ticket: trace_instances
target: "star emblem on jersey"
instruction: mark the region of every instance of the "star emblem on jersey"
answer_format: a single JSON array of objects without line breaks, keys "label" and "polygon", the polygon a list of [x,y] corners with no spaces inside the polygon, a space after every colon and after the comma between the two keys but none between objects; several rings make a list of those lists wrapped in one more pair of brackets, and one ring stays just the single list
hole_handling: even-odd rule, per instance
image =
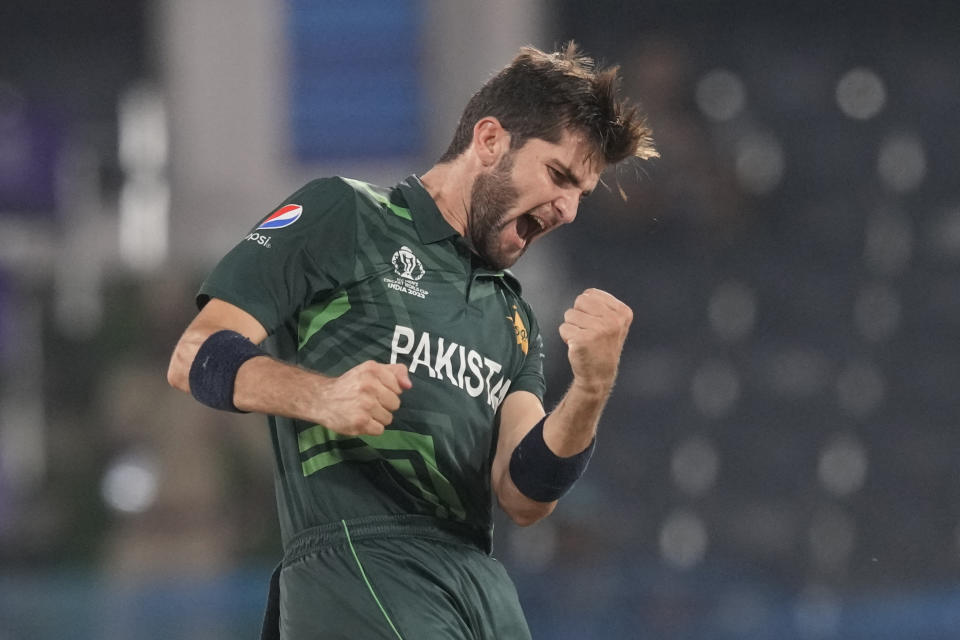
[{"label": "star emblem on jersey", "polygon": [[392,256],[392,265],[398,278],[384,277],[384,281],[390,289],[409,294],[422,299],[430,293],[417,283],[426,274],[422,263],[408,246],[401,246]]},{"label": "star emblem on jersey", "polygon": [[528,332],[518,311],[516,305],[513,305],[514,314],[513,317],[507,316],[507,319],[513,322],[514,329],[516,336],[516,341],[525,355],[528,353]]}]

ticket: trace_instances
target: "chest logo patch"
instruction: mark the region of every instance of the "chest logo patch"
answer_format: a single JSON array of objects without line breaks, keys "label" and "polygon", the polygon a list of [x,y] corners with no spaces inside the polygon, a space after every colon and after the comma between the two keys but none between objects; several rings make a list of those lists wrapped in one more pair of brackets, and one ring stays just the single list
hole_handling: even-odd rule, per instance
[{"label": "chest logo patch", "polygon": [[404,279],[416,281],[420,280],[423,276],[425,271],[421,262],[411,250],[407,246],[402,246],[399,250],[394,253],[392,257],[392,264],[397,275]]},{"label": "chest logo patch", "polygon": [[391,263],[398,278],[385,277],[383,280],[390,289],[409,294],[422,299],[430,293],[417,283],[426,274],[422,263],[412,251],[407,246],[402,246],[393,254]]},{"label": "chest logo patch", "polygon": [[507,319],[513,322],[514,329],[516,336],[516,341],[525,355],[528,353],[528,332],[518,311],[516,305],[513,305],[514,314],[513,317],[507,316]]},{"label": "chest logo patch", "polygon": [[262,222],[256,230],[280,229],[293,224],[301,217],[303,209],[301,205],[294,204],[290,204],[282,207],[273,213]]}]

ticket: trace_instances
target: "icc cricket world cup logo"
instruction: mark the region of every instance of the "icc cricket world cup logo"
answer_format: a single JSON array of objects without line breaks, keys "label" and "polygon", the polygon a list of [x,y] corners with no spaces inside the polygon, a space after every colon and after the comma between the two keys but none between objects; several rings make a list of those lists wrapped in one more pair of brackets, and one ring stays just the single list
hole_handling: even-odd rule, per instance
[{"label": "icc cricket world cup logo", "polygon": [[408,280],[417,281],[421,279],[425,272],[423,265],[411,250],[407,246],[402,246],[399,250],[394,253],[392,259],[392,264],[397,275]]}]

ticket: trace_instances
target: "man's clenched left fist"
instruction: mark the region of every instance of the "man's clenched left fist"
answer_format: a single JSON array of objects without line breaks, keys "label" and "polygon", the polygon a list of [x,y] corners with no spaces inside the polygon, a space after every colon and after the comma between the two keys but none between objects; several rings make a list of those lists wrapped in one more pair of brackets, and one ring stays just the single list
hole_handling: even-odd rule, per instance
[{"label": "man's clenched left fist", "polygon": [[614,382],[623,345],[633,318],[633,312],[628,306],[607,292],[592,288],[586,290],[577,297],[572,308],[565,312],[564,321],[559,328],[560,335],[568,347],[568,357],[574,378],[574,383],[588,389],[603,393],[609,392]]}]

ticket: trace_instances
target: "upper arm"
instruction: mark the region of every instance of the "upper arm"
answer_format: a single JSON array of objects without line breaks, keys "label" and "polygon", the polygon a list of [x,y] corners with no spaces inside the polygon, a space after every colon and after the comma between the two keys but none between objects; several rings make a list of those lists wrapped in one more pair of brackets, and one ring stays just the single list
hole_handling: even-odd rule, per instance
[{"label": "upper arm", "polygon": [[344,181],[330,178],[313,181],[285,201],[285,205],[298,205],[301,214],[278,226],[266,227],[262,222],[221,259],[202,285],[197,299],[202,309],[186,329],[174,351],[168,371],[169,384],[185,391],[189,390],[189,372],[196,354],[202,344],[211,334],[224,329],[235,331],[257,344],[315,297],[329,294],[347,277],[352,266],[355,235],[353,192]]},{"label": "upper arm", "polygon": [[220,260],[202,284],[196,300],[202,306],[207,300],[220,299],[245,310],[271,333],[283,325],[306,307],[328,296],[348,282],[354,276],[357,220],[355,193],[350,185],[339,179],[327,178],[314,181],[288,198],[279,211],[289,208],[300,214],[275,227],[262,221]]},{"label": "upper arm", "polygon": [[514,379],[510,392],[499,407],[499,426],[497,444],[491,470],[491,483],[501,508],[517,523],[523,525],[530,524],[549,514],[555,503],[537,503],[524,496],[514,485],[509,472],[510,461],[514,450],[523,438],[546,414],[542,400],[546,387],[543,369],[544,346],[536,318],[529,306],[518,297],[517,304],[523,311],[523,317],[516,318],[520,328],[526,331],[528,340],[525,358],[520,371]]},{"label": "upper arm", "polygon": [[498,441],[491,472],[491,483],[501,505],[509,513],[508,505],[512,502],[511,497],[516,490],[509,476],[509,464],[513,451],[522,439],[537,422],[543,418],[546,413],[541,401],[535,394],[525,391],[518,391],[508,394],[500,408],[500,419]]},{"label": "upper arm", "polygon": [[228,302],[213,297],[203,308],[188,326],[178,342],[172,355],[168,371],[168,380],[171,385],[184,391],[189,391],[189,372],[197,352],[205,340],[212,334],[222,330],[234,331],[250,339],[255,345],[266,339],[267,331],[256,318],[242,309]]},{"label": "upper arm", "polygon": [[266,328],[252,315],[243,309],[233,304],[217,298],[213,298],[202,309],[187,328],[187,332],[205,333],[204,338],[216,331],[226,329],[233,330],[250,339],[253,343],[258,344],[266,338],[268,333]]}]

